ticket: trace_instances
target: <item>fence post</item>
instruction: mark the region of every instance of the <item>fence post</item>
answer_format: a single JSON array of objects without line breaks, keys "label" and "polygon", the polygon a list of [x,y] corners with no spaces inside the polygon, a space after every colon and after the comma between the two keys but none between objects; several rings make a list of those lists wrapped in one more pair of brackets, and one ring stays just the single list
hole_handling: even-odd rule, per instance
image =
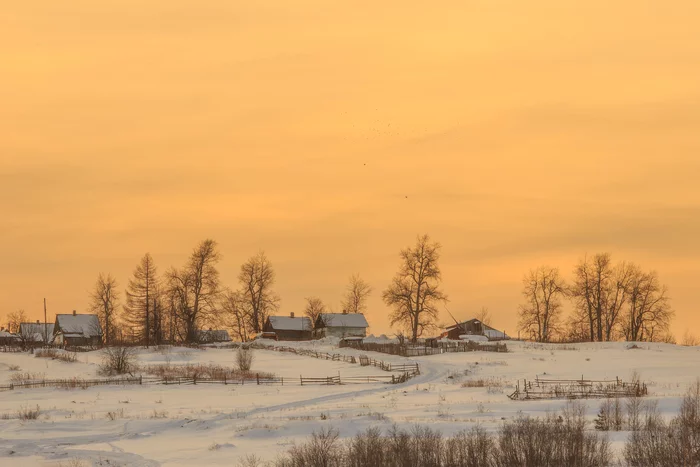
[{"label": "fence post", "polygon": [[142,385],[142,375],[140,375],[139,378],[139,384]]},{"label": "fence post", "polygon": [[256,373],[256,379],[257,385],[260,385],[259,373]]},{"label": "fence post", "polygon": [[301,374],[300,377],[300,385],[303,386],[303,379]]},{"label": "fence post", "polygon": [[340,372],[338,370],[338,384],[341,384]]}]

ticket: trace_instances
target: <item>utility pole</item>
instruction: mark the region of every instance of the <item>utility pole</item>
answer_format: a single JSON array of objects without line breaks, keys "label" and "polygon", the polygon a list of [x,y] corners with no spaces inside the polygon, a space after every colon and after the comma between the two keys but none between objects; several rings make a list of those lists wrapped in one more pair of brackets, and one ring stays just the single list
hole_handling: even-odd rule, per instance
[{"label": "utility pole", "polygon": [[44,307],[45,329],[44,336],[45,344],[48,344],[48,330],[47,319],[47,315],[46,298],[44,298]]}]

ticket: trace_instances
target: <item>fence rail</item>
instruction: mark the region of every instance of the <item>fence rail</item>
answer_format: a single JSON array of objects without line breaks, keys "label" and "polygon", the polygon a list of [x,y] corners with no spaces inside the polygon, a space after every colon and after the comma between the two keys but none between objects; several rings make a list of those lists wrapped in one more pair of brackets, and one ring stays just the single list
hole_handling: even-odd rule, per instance
[{"label": "fence rail", "polygon": [[524,380],[517,383],[515,391],[508,397],[513,400],[573,399],[604,398],[635,397],[641,397],[648,394],[647,385],[638,381],[625,382],[617,378],[613,380],[585,380],[582,376],[581,380],[562,380],[546,379]]},{"label": "fence rail", "polygon": [[352,348],[365,351],[370,351],[406,357],[426,356],[457,352],[471,352],[475,351],[496,352],[507,352],[507,347],[505,343],[496,342],[492,343],[462,342],[438,342],[432,346],[423,346],[404,344],[390,344],[367,343],[356,341],[341,341],[340,347]]}]

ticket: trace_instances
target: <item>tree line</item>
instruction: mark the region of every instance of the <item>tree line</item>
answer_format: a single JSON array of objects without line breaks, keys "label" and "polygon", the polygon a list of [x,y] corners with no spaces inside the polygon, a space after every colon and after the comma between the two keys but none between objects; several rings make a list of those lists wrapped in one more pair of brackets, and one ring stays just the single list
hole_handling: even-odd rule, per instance
[{"label": "tree line", "polygon": [[[228,287],[221,283],[218,267],[221,257],[217,242],[208,239],[200,242],[180,268],[172,267],[161,275],[149,252],[144,255],[127,283],[123,306],[118,281],[110,274],[100,274],[90,295],[89,310],[99,316],[106,345],[118,340],[157,345],[164,342],[196,343],[199,339],[199,332],[206,327],[221,327],[232,330],[236,339],[246,341],[262,331],[267,318],[279,310],[281,298],[275,291],[276,274],[271,262],[262,250],[241,265],[236,286]],[[524,338],[542,342],[565,341],[671,341],[669,327],[674,314],[666,286],[661,283],[656,271],[646,271],[631,262],[614,263],[609,253],[601,253],[581,260],[573,269],[573,279],[567,283],[557,267],[541,266],[528,272],[523,279],[523,303],[519,307],[518,329],[525,334]],[[390,325],[413,342],[437,328],[440,306],[448,303],[448,295],[442,290],[441,245],[426,235],[416,237],[415,245],[400,250],[398,271],[380,296],[390,310]],[[371,285],[356,274],[351,276],[340,302],[341,311],[351,313],[364,313],[373,290]],[[308,296],[304,311],[314,325],[321,315],[336,310],[316,296]],[[18,327],[25,315],[10,314],[10,327]],[[491,317],[485,307],[476,317],[487,325]],[[568,302],[573,310],[565,320],[564,307]]]},{"label": "tree line", "polygon": [[[669,328],[674,314],[667,288],[660,280],[656,271],[646,271],[636,264],[624,261],[615,263],[608,252],[581,259],[573,269],[573,279],[569,282],[565,281],[557,267],[541,266],[524,275],[522,294],[525,300],[519,308],[519,330],[525,333],[525,337],[541,342],[548,342],[560,340],[597,342],[618,340],[637,341],[673,341]],[[573,311],[564,320],[564,305],[567,300]]]},{"label": "tree line", "polygon": [[[108,345],[118,342],[129,342],[150,345],[157,345],[167,342],[195,343],[201,340],[200,331],[208,327],[224,328],[232,331],[236,339],[246,341],[262,331],[267,318],[279,310],[281,298],[275,291],[276,273],[270,260],[262,250],[241,265],[236,287],[228,287],[221,282],[218,266],[221,258],[217,242],[207,238],[193,250],[185,264],[181,268],[172,267],[161,275],[152,257],[148,252],[140,260],[126,286],[123,304],[117,280],[110,274],[100,274],[90,294],[89,311],[98,315],[103,331],[104,342]],[[356,273],[351,279],[341,302],[344,312],[357,313],[366,311],[368,297],[373,289]],[[305,313],[314,323],[320,314],[328,312],[329,308],[317,297],[307,297]]]}]

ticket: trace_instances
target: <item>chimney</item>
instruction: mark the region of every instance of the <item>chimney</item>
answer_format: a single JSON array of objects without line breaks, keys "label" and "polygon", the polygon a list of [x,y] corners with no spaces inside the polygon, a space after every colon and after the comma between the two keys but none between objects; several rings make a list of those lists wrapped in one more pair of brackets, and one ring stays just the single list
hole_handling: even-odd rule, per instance
[{"label": "chimney", "polygon": [[36,320],[36,324],[40,324],[40,320]]},{"label": "chimney", "polygon": [[73,316],[76,316],[76,310],[73,310]]},{"label": "chimney", "polygon": [[347,309],[344,309],[342,313],[343,314],[348,314],[348,313]]},{"label": "chimney", "polygon": [[290,317],[293,318],[294,318],[294,312],[290,312]]}]

